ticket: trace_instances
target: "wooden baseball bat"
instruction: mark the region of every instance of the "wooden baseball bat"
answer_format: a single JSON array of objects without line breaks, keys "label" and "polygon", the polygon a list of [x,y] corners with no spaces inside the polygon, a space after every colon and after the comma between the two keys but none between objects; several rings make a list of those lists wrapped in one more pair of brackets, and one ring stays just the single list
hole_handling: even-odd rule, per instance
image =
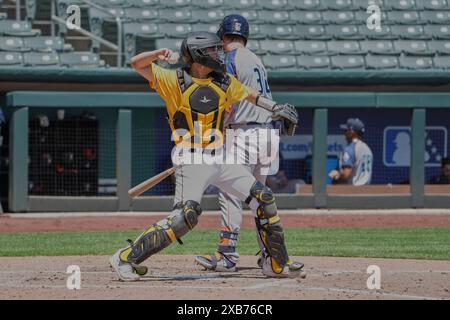
[{"label": "wooden baseball bat", "polygon": [[175,173],[176,168],[172,167],[147,180],[134,187],[128,191],[129,196],[132,198],[138,197],[140,195],[153,187],[163,180],[168,177],[174,173]]}]

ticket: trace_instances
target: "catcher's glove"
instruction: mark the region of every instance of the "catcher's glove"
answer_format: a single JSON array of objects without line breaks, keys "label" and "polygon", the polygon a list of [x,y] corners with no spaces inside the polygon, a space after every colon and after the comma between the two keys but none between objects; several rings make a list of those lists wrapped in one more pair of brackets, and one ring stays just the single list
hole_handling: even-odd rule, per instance
[{"label": "catcher's glove", "polygon": [[298,124],[298,114],[295,107],[290,104],[278,104],[274,106],[272,118],[275,120],[282,120],[281,134],[284,135],[293,136],[296,128]]}]

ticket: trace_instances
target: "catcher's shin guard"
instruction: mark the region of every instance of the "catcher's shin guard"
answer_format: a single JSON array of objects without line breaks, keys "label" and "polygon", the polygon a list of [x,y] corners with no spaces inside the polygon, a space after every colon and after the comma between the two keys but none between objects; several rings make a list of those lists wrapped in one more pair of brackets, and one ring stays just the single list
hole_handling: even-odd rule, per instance
[{"label": "catcher's shin guard", "polygon": [[257,200],[259,204],[257,211],[257,216],[255,220],[259,236],[267,252],[272,258],[272,270],[276,273],[282,273],[285,266],[288,263],[289,259],[285,244],[283,228],[279,217],[277,213],[277,209],[273,193],[270,189],[259,182],[256,182],[250,190],[251,197],[247,201],[248,204],[252,198]]},{"label": "catcher's shin guard", "polygon": [[141,263],[152,255],[159,252],[168,246],[173,242],[178,240],[196,226],[198,222],[198,218],[202,211],[199,203],[192,201],[188,201],[184,204],[177,204],[174,209],[178,211],[169,217],[154,224],[147,230],[137,238],[135,242],[121,252],[120,257],[121,261],[137,264]]}]

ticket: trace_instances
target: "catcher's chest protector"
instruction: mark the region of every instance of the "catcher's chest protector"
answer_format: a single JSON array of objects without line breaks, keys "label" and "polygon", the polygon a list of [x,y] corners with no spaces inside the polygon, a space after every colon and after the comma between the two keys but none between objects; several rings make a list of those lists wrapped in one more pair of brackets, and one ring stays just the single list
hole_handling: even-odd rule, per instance
[{"label": "catcher's chest protector", "polygon": [[183,143],[192,148],[204,148],[213,143],[220,145],[224,140],[218,137],[219,131],[223,138],[223,118],[225,114],[227,106],[226,99],[226,93],[231,83],[231,80],[228,75],[214,74],[213,78],[209,80],[200,80],[194,79],[183,69],[177,69],[178,80],[182,96],[181,104],[172,116],[169,115],[169,123],[173,132],[173,136],[177,144]]}]

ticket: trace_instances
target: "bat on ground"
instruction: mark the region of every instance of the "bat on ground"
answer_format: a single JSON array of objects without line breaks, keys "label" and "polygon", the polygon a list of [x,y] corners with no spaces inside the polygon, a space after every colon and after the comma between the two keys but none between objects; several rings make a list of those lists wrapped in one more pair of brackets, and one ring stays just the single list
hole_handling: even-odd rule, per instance
[{"label": "bat on ground", "polygon": [[163,180],[168,177],[174,173],[175,173],[176,168],[172,167],[147,180],[134,187],[128,191],[128,193],[131,198],[135,198],[153,187]]}]

